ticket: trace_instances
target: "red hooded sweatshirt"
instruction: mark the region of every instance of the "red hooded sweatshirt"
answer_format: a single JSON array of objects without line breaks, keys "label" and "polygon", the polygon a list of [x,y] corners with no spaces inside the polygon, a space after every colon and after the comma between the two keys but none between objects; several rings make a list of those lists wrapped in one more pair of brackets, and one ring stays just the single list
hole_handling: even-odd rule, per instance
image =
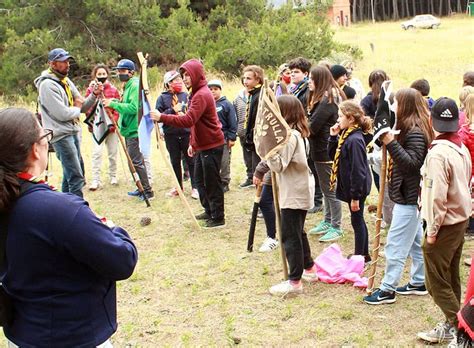
[{"label": "red hooded sweatshirt", "polygon": [[185,62],[179,69],[181,73],[185,71],[190,75],[192,88],[188,103],[189,107],[185,115],[168,115],[162,114],[160,121],[168,125],[181,128],[191,128],[191,133],[190,144],[194,151],[201,151],[217,147],[224,144],[224,137],[218,117],[214,99],[207,85],[207,81],[204,74],[203,65],[196,59],[192,59]]}]

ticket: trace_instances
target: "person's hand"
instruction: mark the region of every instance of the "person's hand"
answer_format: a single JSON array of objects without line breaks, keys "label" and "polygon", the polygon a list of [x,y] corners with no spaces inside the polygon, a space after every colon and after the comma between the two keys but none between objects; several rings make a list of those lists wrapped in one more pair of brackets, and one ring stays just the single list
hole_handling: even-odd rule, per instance
[{"label": "person's hand", "polygon": [[262,183],[262,180],[255,176],[253,176],[253,180],[252,180],[254,185],[257,187]]},{"label": "person's hand", "polygon": [[235,141],[231,140],[228,140],[228,144],[227,144],[229,149],[233,147],[235,145]]},{"label": "person's hand", "polygon": [[175,113],[177,114],[182,111],[182,104],[180,103],[178,103],[172,107]]},{"label": "person's hand", "polygon": [[341,129],[340,128],[339,123],[335,123],[331,128],[330,126],[330,135],[333,136],[337,136],[340,132]]},{"label": "person's hand", "polygon": [[104,89],[104,87],[102,83],[97,81],[93,87],[93,94],[97,97],[98,97],[102,96]]},{"label": "person's hand", "polygon": [[154,109],[150,111],[150,117],[153,121],[157,122],[160,122],[161,117],[161,113],[158,110]]},{"label": "person's hand", "polygon": [[189,157],[193,157],[195,153],[191,145],[190,147],[189,145],[188,150],[187,152]]},{"label": "person's hand", "polygon": [[105,107],[110,107],[110,105],[113,100],[114,99],[107,98],[105,99],[103,99],[102,102],[104,106]]},{"label": "person's hand", "polygon": [[436,240],[436,236],[426,236],[426,241],[427,243],[433,245],[431,244],[435,244]]},{"label": "person's hand", "polygon": [[383,144],[387,145],[394,140],[394,135],[390,132],[388,132],[383,135],[381,141],[382,139]]},{"label": "person's hand", "polygon": [[351,210],[352,212],[356,212],[360,210],[359,201],[360,200],[351,200],[351,205],[350,203]]}]

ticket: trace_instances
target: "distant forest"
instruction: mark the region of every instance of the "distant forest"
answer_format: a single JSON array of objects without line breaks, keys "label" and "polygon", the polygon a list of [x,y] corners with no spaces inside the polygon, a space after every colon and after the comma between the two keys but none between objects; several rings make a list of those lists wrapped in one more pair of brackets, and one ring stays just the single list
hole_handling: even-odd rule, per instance
[{"label": "distant forest", "polygon": [[465,13],[470,0],[351,0],[352,22],[368,20],[372,20],[372,5],[374,10],[374,19],[377,21],[389,20],[391,19],[395,20],[420,14],[432,14],[436,16],[445,16],[454,13]]}]

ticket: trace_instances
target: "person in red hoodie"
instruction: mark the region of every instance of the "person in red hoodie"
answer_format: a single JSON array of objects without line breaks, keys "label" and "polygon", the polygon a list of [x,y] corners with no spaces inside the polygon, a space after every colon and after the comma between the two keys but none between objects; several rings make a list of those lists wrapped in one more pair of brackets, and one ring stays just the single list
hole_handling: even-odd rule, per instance
[{"label": "person in red hoodie", "polygon": [[225,226],[224,201],[224,194],[220,174],[220,169],[224,143],[224,139],[217,113],[214,99],[208,87],[202,63],[196,59],[187,60],[179,69],[184,83],[189,90],[188,109],[184,115],[170,115],[162,114],[156,109],[151,111],[150,115],[153,120],[175,127],[184,128],[191,128],[190,144],[187,155],[196,157],[195,168],[195,181],[199,194],[200,201],[205,211],[195,217],[199,220],[205,220],[205,227],[210,228],[221,227]]},{"label": "person in red hoodie", "polygon": [[[118,138],[115,127],[112,127],[109,133],[105,139],[100,145],[93,141],[92,166],[92,182],[88,190],[94,191],[102,187],[100,177],[102,155],[105,145],[107,148],[109,163],[109,169],[110,185],[118,185],[117,174],[117,164],[118,142]],[[120,99],[120,94],[116,87],[113,86],[108,79],[110,74],[109,69],[105,64],[97,64],[91,72],[92,81],[86,91],[86,97],[92,93],[95,86],[98,82],[103,83],[103,96],[106,98],[113,98]],[[119,114],[116,110],[111,109],[115,122],[118,122]]]}]

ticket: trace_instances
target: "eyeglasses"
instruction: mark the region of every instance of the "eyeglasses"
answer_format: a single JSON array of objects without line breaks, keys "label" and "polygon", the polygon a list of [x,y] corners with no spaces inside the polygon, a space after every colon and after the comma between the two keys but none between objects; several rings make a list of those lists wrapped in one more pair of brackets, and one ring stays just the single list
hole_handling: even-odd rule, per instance
[{"label": "eyeglasses", "polygon": [[38,140],[38,142],[42,140],[44,138],[46,138],[49,143],[52,140],[53,136],[53,131],[49,129],[44,129],[44,133],[45,132]]}]

